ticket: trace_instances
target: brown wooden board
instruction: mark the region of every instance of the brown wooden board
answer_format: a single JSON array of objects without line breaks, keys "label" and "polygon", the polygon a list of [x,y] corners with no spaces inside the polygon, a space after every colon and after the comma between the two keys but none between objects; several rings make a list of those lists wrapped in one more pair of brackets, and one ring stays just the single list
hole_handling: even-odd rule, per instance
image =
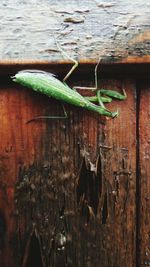
[{"label": "brown wooden board", "polygon": [[[136,208],[135,204],[136,182],[136,120],[135,85],[132,80],[118,79],[99,80],[101,86],[118,90],[125,87],[129,98],[124,102],[115,101],[114,104],[109,105],[110,109],[114,110],[118,108],[121,116],[113,120],[88,111],[67,105],[68,119],[64,120],[51,120],[37,121],[27,124],[28,120],[38,115],[55,115],[62,114],[62,106],[59,102],[36,93],[30,90],[8,82],[6,78],[0,85],[0,173],[0,237],[0,266],[7,267],[30,267],[34,266],[45,267],[51,266],[56,267],[60,266],[87,267],[118,267],[135,266],[136,244]],[[72,84],[93,85],[79,76],[76,82],[72,81]]]},{"label": "brown wooden board", "polygon": [[149,202],[150,196],[150,81],[142,80],[139,85],[140,92],[139,105],[139,152],[138,181],[139,191],[138,206],[138,210],[139,214],[138,215],[139,219],[138,223],[139,227],[138,244],[139,266],[149,266],[150,264],[150,207],[150,200]]}]

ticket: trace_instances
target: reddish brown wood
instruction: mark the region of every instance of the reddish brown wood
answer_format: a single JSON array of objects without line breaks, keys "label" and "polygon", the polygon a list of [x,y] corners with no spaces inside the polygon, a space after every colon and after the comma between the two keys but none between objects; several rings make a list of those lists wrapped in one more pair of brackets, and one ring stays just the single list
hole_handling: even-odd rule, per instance
[{"label": "reddish brown wood", "polygon": [[[103,264],[99,266],[135,266],[135,243],[136,229],[135,206],[136,178],[136,117],[135,94],[135,85],[133,81],[123,80],[121,83],[113,81],[112,83],[108,82],[111,88],[118,88],[122,86],[126,89],[128,97],[127,101],[115,103],[115,107],[117,106],[120,112],[119,117],[113,121],[108,119],[107,123],[104,130],[105,137],[100,149],[100,153],[101,157],[103,174],[102,177],[102,194],[98,214],[103,223],[102,233],[100,234],[103,241],[101,244],[101,260]],[[107,213],[106,210],[106,206],[105,201],[107,201]],[[104,82],[104,86],[107,86]]]},{"label": "reddish brown wood", "polygon": [[114,120],[108,119],[88,111],[67,105],[69,116],[68,120],[55,120],[37,121],[26,125],[26,121],[37,115],[50,114],[62,114],[60,103],[18,86],[5,84],[1,84],[0,95],[0,106],[1,110],[0,119],[0,140],[2,140],[0,150],[1,159],[0,212],[0,219],[2,232],[0,262],[3,267],[29,267],[33,259],[33,267],[36,263],[35,258],[37,253],[42,267],[53,266],[93,266],[97,267],[118,266],[135,266],[135,163],[136,153],[135,148],[136,136],[135,132],[136,126],[136,117],[134,93],[134,83],[127,81],[104,80],[99,83],[103,86],[120,90],[123,85],[127,89],[128,100],[124,102],[115,101],[110,107],[113,111],[117,106],[120,111],[120,117]]},{"label": "reddish brown wood", "polygon": [[139,170],[138,176],[139,188],[139,210],[138,208],[139,214],[139,237],[138,241],[139,259],[139,266],[150,266],[150,223],[149,225],[150,217],[150,80],[146,81],[142,81],[140,84],[140,90],[141,88],[139,103],[140,101],[139,110],[139,166],[138,170]]},{"label": "reddish brown wood", "polygon": [[[1,142],[0,149],[0,176],[1,180],[0,187],[0,206],[1,216],[0,218],[2,226],[2,241],[0,261],[1,266],[20,266],[20,262],[25,244],[23,240],[23,231],[25,231],[25,222],[22,217],[21,222],[18,226],[17,218],[18,214],[18,210],[16,210],[15,199],[14,195],[16,190],[16,184],[18,177],[19,169],[29,165],[34,161],[35,157],[38,158],[38,155],[42,156],[42,150],[40,144],[40,137],[39,133],[42,133],[45,126],[44,124],[35,125],[34,130],[25,123],[32,116],[43,109],[44,107],[39,100],[38,106],[34,104],[33,97],[31,97],[30,92],[21,91],[13,86],[9,86],[6,81],[5,85],[1,84],[0,93],[0,108],[1,112],[0,119],[0,138]],[[39,148],[40,153],[36,152]]]}]

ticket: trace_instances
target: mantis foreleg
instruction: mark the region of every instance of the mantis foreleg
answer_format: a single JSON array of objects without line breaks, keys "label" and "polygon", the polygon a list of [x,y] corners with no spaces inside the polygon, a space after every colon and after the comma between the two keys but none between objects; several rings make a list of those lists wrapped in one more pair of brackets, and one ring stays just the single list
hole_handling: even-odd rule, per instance
[{"label": "mantis foreleg", "polygon": [[118,92],[113,90],[101,89],[100,90],[101,93],[107,96],[120,100],[125,100],[127,97],[126,93],[124,88],[121,90],[123,90],[123,94],[122,94]]},{"label": "mantis foreleg", "polygon": [[[95,94],[95,96],[85,96],[86,99],[91,102],[98,102],[98,98]],[[101,99],[103,103],[108,103],[112,102],[112,98],[105,96],[106,97],[102,96],[101,95]]]}]

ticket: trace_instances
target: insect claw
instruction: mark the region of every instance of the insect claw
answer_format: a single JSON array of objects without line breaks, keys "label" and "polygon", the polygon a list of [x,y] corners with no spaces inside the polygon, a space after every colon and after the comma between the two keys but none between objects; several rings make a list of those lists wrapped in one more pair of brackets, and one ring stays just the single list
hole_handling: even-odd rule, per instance
[{"label": "insect claw", "polygon": [[113,118],[118,117],[119,113],[118,109],[117,111],[113,112],[112,111],[112,116]]}]

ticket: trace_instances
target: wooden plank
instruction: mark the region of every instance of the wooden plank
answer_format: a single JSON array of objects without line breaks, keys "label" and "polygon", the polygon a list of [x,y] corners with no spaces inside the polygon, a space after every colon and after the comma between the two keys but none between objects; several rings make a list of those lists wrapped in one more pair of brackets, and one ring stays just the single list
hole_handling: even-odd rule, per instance
[{"label": "wooden plank", "polygon": [[37,154],[36,148],[38,148],[42,154],[39,142],[40,141],[38,133],[43,131],[44,125],[39,125],[34,127],[34,133],[31,128],[26,126],[26,122],[28,119],[28,111],[30,116],[34,116],[34,111],[37,112],[42,110],[42,103],[40,104],[40,97],[38,101],[39,104],[36,106],[30,97],[30,93],[26,95],[22,88],[22,93],[13,86],[8,85],[6,80],[5,84],[1,83],[0,94],[0,108],[1,112],[0,119],[0,138],[1,142],[0,149],[0,175],[1,179],[0,188],[0,207],[1,215],[0,219],[2,226],[2,238],[0,262],[0,266],[19,266],[24,249],[25,242],[22,233],[25,224],[23,219],[18,222],[18,211],[16,208],[15,196],[16,184],[18,177],[19,169],[29,165],[33,162],[36,152]]},{"label": "wooden plank", "polygon": [[128,98],[127,102],[117,103],[120,113],[119,118],[113,121],[109,119],[105,127],[105,137],[100,149],[100,153],[102,162],[102,192],[99,210],[99,216],[103,224],[103,228],[101,230],[101,255],[100,262],[102,262],[100,266],[135,266],[136,259],[135,252],[136,220],[135,222],[135,203],[136,181],[136,118],[135,95],[135,86],[133,82],[125,80],[122,84],[111,82],[111,88],[124,86],[128,94]]},{"label": "wooden plank", "polygon": [[73,0],[69,1],[65,0],[42,0],[40,6],[37,0],[31,0],[25,1],[15,0],[2,3],[0,11],[1,23],[1,32],[0,59],[22,59],[47,60],[57,62],[63,59],[57,48],[53,37],[56,36],[64,49],[68,52],[70,56],[78,57],[80,61],[91,59],[96,62],[98,57],[108,57],[113,61],[113,57],[118,58],[122,58],[130,56],[138,56],[149,55],[150,25],[149,2],[143,4],[143,0],[125,1],[118,0],[102,1],[98,0],[94,1],[90,0],[80,1]]},{"label": "wooden plank", "polygon": [[[98,68],[98,77],[104,77],[104,75],[110,76],[114,77],[115,75],[123,77],[128,77],[137,78],[137,74],[143,77],[149,76],[150,70],[149,71],[150,60],[150,56],[143,56],[139,57],[130,57],[116,60],[115,58],[110,60],[110,59],[106,57],[102,58],[100,64]],[[38,60],[27,60],[23,59],[21,60],[0,60],[0,77],[4,77],[8,79],[12,76],[16,74],[16,72],[22,69],[39,69],[51,72],[57,75],[60,79],[66,75],[66,74],[71,68],[73,64],[68,60],[65,59],[61,62],[53,62]],[[91,73],[90,78],[92,79],[95,67],[98,61],[99,60],[87,59],[89,60],[79,62],[78,68],[76,68],[71,77],[73,76],[75,77],[82,74],[84,77],[87,72]],[[59,77],[60,73],[61,68],[61,73],[62,77]]]},{"label": "wooden plank", "polygon": [[[118,107],[120,111],[120,117],[114,120],[104,118],[94,113],[66,105],[69,117],[67,120],[55,120],[37,121],[26,125],[27,120],[37,115],[50,114],[61,114],[62,108],[59,102],[52,100],[16,85],[1,84],[0,97],[0,138],[1,142],[0,151],[1,158],[0,217],[2,228],[2,236],[0,262],[3,267],[29,267],[31,263],[36,264],[35,254],[39,254],[39,261],[42,267],[53,266],[75,266],[106,267],[135,266],[135,201],[136,153],[135,149],[136,139],[136,116],[134,92],[134,83],[127,81],[104,80],[99,82],[106,87],[119,90],[123,85],[127,91],[128,98],[126,102],[115,102],[109,107],[113,110]],[[79,76],[78,84],[85,83]]]},{"label": "wooden plank", "polygon": [[150,203],[149,199],[150,195],[150,163],[149,165],[150,159],[150,117],[149,119],[150,113],[150,80],[144,81],[142,80],[139,85],[140,90],[139,103],[139,164],[138,169],[139,173],[138,178],[139,193],[138,200],[137,204],[138,204],[139,219],[138,224],[139,226],[138,245],[139,266],[150,266],[150,229],[149,225],[150,217]]}]

